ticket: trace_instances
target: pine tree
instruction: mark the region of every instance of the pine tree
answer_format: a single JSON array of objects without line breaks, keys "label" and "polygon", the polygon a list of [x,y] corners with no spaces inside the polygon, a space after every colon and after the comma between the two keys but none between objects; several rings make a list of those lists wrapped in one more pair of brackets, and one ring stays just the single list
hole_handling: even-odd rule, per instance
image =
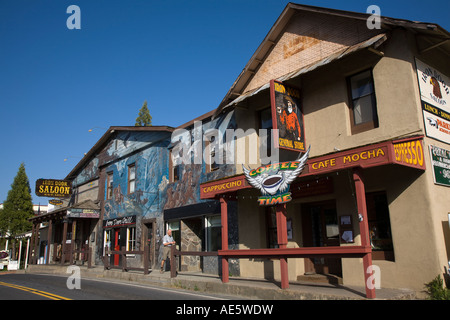
[{"label": "pine tree", "polygon": [[151,126],[152,124],[152,118],[149,112],[149,110],[147,106],[147,101],[145,101],[139,112],[138,116],[136,119],[135,127],[136,126]]},{"label": "pine tree", "polygon": [[[19,168],[18,172],[15,177],[7,196],[7,199],[4,203],[3,210],[0,210],[0,233],[4,235],[9,234],[9,238],[12,239],[19,234],[30,230],[32,223],[27,220],[33,216],[33,207],[31,194],[31,190],[28,178],[25,171],[25,166],[23,162]],[[13,252],[14,250],[14,243],[13,241]]]}]

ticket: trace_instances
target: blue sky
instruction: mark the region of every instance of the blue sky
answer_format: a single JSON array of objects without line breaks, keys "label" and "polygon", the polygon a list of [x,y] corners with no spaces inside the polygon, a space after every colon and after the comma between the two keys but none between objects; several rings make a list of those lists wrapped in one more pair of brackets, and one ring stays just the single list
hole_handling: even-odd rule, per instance
[{"label": "blue sky", "polygon": [[[134,125],[140,107],[146,99],[155,125],[178,126],[217,107],[235,80],[289,1],[275,0],[175,0],[171,1],[131,0],[90,0],[86,1],[46,0],[0,0],[0,136],[2,140],[0,163],[0,203],[5,201],[20,164],[24,161],[31,186],[34,203],[47,204],[48,198],[37,197],[34,192],[35,181],[40,178],[63,179],[104,133],[109,126]],[[422,1],[363,0],[341,1],[304,1],[293,1],[304,4],[366,13],[368,5],[378,5],[383,16],[435,23],[450,31],[450,0]],[[66,27],[67,7],[74,4],[81,8],[81,30],[70,30]]]}]

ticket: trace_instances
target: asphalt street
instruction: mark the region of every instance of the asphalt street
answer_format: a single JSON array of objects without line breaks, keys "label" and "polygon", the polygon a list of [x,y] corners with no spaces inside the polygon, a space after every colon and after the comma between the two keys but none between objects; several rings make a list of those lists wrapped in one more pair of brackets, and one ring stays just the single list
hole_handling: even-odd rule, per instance
[{"label": "asphalt street", "polygon": [[219,295],[200,293],[174,288],[166,288],[140,284],[101,279],[85,279],[81,278],[79,282],[66,276],[56,275],[20,274],[0,274],[0,300],[225,300],[231,298]]}]

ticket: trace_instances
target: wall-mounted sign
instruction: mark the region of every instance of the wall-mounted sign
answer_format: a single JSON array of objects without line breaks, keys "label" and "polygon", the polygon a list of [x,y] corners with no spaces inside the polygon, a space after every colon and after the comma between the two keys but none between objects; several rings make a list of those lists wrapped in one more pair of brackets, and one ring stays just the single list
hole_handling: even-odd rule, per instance
[{"label": "wall-mounted sign", "polygon": [[434,180],[435,184],[443,185],[446,186],[450,186],[450,151],[434,146],[430,145],[430,153],[433,170]]},{"label": "wall-mounted sign", "polygon": [[450,78],[444,75],[435,69],[417,59],[416,60],[416,65],[423,112],[424,122],[427,136],[450,144]]},{"label": "wall-mounted sign", "polygon": [[103,227],[105,228],[118,227],[128,225],[136,224],[136,215],[134,215],[132,216],[120,217],[118,218],[106,220],[103,221]]},{"label": "wall-mounted sign", "polygon": [[71,208],[67,210],[67,216],[73,218],[99,218],[100,216],[100,210],[90,209]]},{"label": "wall-mounted sign", "polygon": [[72,192],[72,186],[71,181],[62,180],[48,179],[38,179],[36,182],[35,192],[37,196],[49,197],[62,198],[67,198],[71,196]]},{"label": "wall-mounted sign", "polygon": [[272,113],[273,128],[278,130],[278,137],[274,137],[275,141],[274,146],[283,149],[292,150],[302,152],[306,151],[304,131],[304,124],[303,115],[300,102],[300,90],[286,85],[278,81],[272,80],[270,83],[270,90]]},{"label": "wall-mounted sign", "polygon": [[49,199],[49,204],[56,205],[54,206],[59,206],[63,204],[63,201],[59,199],[51,199],[50,201]]},{"label": "wall-mounted sign", "polygon": [[243,165],[244,174],[248,182],[254,187],[260,190],[262,194],[258,199],[259,205],[264,206],[286,203],[292,200],[291,192],[289,192],[290,185],[300,174],[303,171],[309,156],[310,147],[307,152],[302,157],[295,161],[284,162],[263,166],[256,169],[250,170]]}]

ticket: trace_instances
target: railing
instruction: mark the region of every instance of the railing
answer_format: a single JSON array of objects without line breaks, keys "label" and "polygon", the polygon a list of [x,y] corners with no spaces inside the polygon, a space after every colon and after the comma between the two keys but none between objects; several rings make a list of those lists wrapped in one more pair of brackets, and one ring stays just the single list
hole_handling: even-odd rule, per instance
[{"label": "railing", "polygon": [[[88,249],[73,250],[72,246],[70,246],[64,250],[64,253],[61,249],[61,257],[60,264],[63,265],[66,261],[66,254],[70,255],[69,256],[69,260],[68,260],[70,265],[74,264],[74,260],[77,261],[87,262],[88,264],[88,268],[92,268],[92,249],[89,245]],[[80,259],[74,259],[74,254],[80,254],[82,258]]]},{"label": "railing", "polygon": [[209,252],[187,251],[180,251],[175,248],[175,246],[171,246],[171,251],[170,262],[171,260],[170,267],[170,274],[171,278],[175,278],[177,274],[176,269],[175,257],[178,256],[218,256],[218,252],[217,251]]},{"label": "railing", "polygon": [[[104,268],[105,270],[114,269],[120,269],[123,271],[135,270],[139,271],[143,271],[145,275],[149,274],[150,263],[149,258],[149,246],[145,245],[143,251],[126,251],[126,247],[122,247],[120,251],[115,250],[111,250],[107,247],[105,247],[105,255],[103,256]],[[136,267],[132,267],[128,266],[127,259],[128,259],[127,255],[143,255],[143,268]],[[111,265],[110,260],[112,255],[119,255],[121,258],[121,266]]]},{"label": "railing", "polygon": [[[324,257],[347,258],[360,258],[369,253],[371,253],[371,247],[355,246],[337,246],[335,247],[313,247],[291,248],[263,249],[252,249],[230,250],[220,250],[217,252],[194,252],[190,251],[186,252],[179,251],[172,247],[171,250],[171,261],[174,261],[175,256],[189,255],[194,256],[216,256],[227,259],[230,258],[265,258],[269,259],[292,258],[303,258]],[[176,277],[176,267],[174,263],[171,263],[171,278]]]}]

